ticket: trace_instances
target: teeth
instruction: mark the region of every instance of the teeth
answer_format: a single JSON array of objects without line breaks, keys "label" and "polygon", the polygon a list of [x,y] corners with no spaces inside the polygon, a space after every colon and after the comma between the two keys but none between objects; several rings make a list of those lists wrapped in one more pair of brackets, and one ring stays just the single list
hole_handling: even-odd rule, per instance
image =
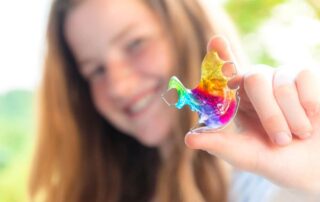
[{"label": "teeth", "polygon": [[130,110],[132,113],[136,113],[143,109],[143,108],[147,106],[152,99],[153,95],[148,95],[138,101],[137,103],[130,108]]}]

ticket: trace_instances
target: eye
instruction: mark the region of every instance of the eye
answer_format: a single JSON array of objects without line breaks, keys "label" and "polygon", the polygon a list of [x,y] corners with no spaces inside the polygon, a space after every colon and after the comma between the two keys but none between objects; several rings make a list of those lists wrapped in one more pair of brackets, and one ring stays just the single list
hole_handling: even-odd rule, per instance
[{"label": "eye", "polygon": [[145,45],[147,40],[145,37],[138,37],[140,38],[136,38],[132,40],[127,44],[126,49],[127,53],[130,54],[134,54],[139,53],[140,49],[141,51],[142,49]]},{"label": "eye", "polygon": [[90,82],[96,81],[103,77],[105,73],[105,69],[103,65],[99,65],[95,67],[90,70],[90,71],[89,73],[88,71],[87,78]]}]

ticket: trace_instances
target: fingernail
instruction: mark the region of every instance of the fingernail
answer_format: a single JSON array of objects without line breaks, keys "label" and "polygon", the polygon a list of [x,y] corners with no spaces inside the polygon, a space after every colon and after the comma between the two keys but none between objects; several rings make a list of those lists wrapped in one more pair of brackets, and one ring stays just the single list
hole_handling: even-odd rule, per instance
[{"label": "fingernail", "polygon": [[291,134],[285,132],[281,132],[277,134],[276,133],[275,139],[275,143],[282,146],[284,145],[288,145],[291,142],[292,138]]},{"label": "fingernail", "polygon": [[207,150],[205,150],[208,154],[213,155],[215,155],[215,153]]},{"label": "fingernail", "polygon": [[306,133],[305,133],[301,135],[299,136],[304,139],[310,137],[311,135],[312,134],[308,132]]},{"label": "fingernail", "polygon": [[190,131],[185,135],[188,136],[193,135],[197,135],[200,134],[192,130]]}]

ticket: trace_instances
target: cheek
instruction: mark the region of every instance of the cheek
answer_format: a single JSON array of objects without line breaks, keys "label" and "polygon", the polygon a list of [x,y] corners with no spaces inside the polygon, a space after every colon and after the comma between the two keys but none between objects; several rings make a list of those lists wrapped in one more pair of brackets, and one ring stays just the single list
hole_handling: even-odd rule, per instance
[{"label": "cheek", "polygon": [[159,44],[153,47],[149,50],[145,51],[138,61],[137,61],[139,68],[142,72],[147,73],[152,75],[156,75],[162,77],[169,77],[171,73],[172,74],[175,64],[174,55],[171,46],[165,43],[163,44]]},{"label": "cheek", "polygon": [[133,132],[132,128],[127,125],[128,121],[122,111],[119,110],[116,105],[114,101],[110,99],[107,95],[107,90],[103,85],[99,86],[100,85],[92,87],[91,88],[91,94],[95,108],[102,117],[103,117],[117,128],[122,131],[129,134]]},{"label": "cheek", "polygon": [[106,95],[106,89],[101,85],[92,85],[90,88],[91,94],[93,101],[95,107],[98,112],[104,117],[108,117],[110,113],[111,114],[112,114],[112,110],[111,112],[108,110],[113,109],[112,104],[112,103],[108,98]]}]

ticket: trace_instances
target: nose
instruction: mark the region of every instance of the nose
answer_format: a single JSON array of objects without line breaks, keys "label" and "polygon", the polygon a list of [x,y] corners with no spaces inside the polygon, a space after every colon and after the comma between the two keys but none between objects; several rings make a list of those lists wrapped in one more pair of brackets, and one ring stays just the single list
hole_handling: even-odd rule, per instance
[{"label": "nose", "polygon": [[130,94],[134,92],[134,88],[136,87],[137,83],[137,76],[136,76],[132,66],[126,61],[119,58],[111,58],[113,59],[109,59],[106,63],[107,71],[107,76],[108,94],[110,97],[116,101],[122,102],[123,101],[130,97]]}]

